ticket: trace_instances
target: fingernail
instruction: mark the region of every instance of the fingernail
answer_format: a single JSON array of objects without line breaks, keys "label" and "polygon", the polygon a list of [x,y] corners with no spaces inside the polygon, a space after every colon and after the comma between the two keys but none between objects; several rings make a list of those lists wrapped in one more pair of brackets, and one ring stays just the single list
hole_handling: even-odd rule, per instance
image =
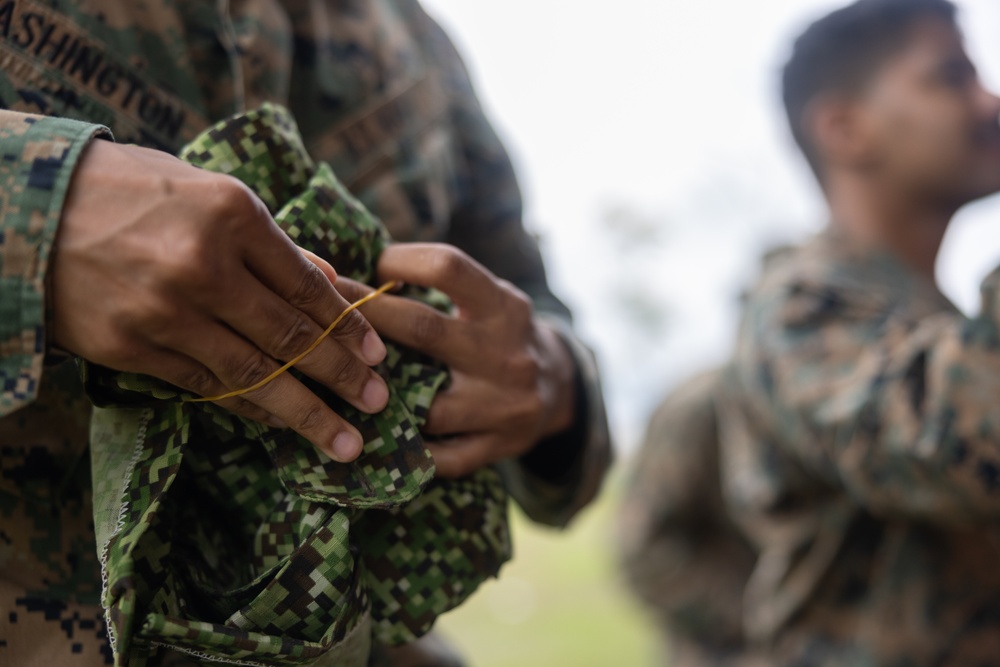
[{"label": "fingernail", "polygon": [[342,432],[336,436],[332,444],[331,458],[340,462],[345,463],[352,461],[357,458],[363,448],[363,444],[359,436],[350,432]]},{"label": "fingernail", "polygon": [[362,394],[362,402],[370,411],[379,411],[383,409],[387,403],[388,399],[388,389],[385,383],[380,379],[372,378],[366,385]]},{"label": "fingernail", "polygon": [[364,360],[370,365],[376,365],[382,362],[386,355],[386,349],[384,344],[381,339],[375,331],[371,330],[365,336],[363,340],[361,349]]}]

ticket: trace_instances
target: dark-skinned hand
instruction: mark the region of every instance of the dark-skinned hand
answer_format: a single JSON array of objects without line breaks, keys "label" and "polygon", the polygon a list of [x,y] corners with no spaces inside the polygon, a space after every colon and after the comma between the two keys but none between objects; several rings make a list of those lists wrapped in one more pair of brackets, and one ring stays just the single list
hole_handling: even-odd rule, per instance
[{"label": "dark-skinned hand", "polygon": [[[52,313],[50,340],[61,349],[108,368],[152,375],[201,396],[214,396],[253,385],[308,347],[349,304],[334,288],[335,271],[320,259],[300,251],[277,226],[258,197],[235,179],[196,168],[163,152],[97,140],[85,149],[71,182],[58,231],[49,274],[49,296]],[[266,386],[245,396],[219,402],[237,414],[279,427],[290,427],[337,461],[356,459],[362,447],[359,432],[292,376],[285,373]],[[385,346],[361,313],[354,311],[298,368],[364,412],[378,412],[389,400],[386,384],[370,367],[385,358]]]},{"label": "dark-skinned hand", "polygon": [[[399,244],[388,247],[379,258],[379,281],[393,280],[438,289],[451,297],[456,311],[448,316],[420,302],[387,294],[362,307],[366,318],[381,335],[442,361],[451,370],[451,382],[433,401],[423,433],[435,439],[430,445],[440,475],[455,478],[504,459],[522,456],[544,438],[569,429],[574,419],[574,361],[557,331],[536,319],[530,299],[510,283],[498,278],[457,248],[440,244]],[[370,292],[372,288],[341,278],[335,286],[352,302]]]}]

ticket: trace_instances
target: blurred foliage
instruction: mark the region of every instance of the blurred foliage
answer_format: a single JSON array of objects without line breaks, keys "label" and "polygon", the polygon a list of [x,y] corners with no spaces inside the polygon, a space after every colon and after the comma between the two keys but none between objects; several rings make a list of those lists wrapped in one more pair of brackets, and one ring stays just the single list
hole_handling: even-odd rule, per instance
[{"label": "blurred foliage", "polygon": [[629,322],[637,328],[637,332],[654,341],[660,340],[666,333],[672,319],[668,310],[661,301],[655,295],[642,291],[623,293],[620,298],[620,309],[627,317]]},{"label": "blurred foliage", "polygon": [[628,206],[619,204],[606,209],[600,217],[600,225],[595,231],[604,244],[613,250],[616,260],[604,269],[608,269],[608,281],[603,283],[605,290],[603,301],[605,307],[618,323],[630,333],[640,337],[644,343],[661,340],[667,333],[672,321],[670,304],[665,301],[656,283],[650,281],[650,277],[656,275],[656,265],[660,262],[670,235],[669,222],[662,216],[647,215]]},{"label": "blurred foliage", "polygon": [[658,664],[658,639],[651,621],[626,590],[616,562],[614,521],[622,486],[620,471],[610,479],[603,496],[563,533],[534,525],[515,509],[513,525],[515,558],[502,569],[499,579],[485,584],[464,606],[440,619],[437,628],[447,640],[459,648],[472,667],[525,667],[544,666],[567,667],[651,666]]},{"label": "blurred foliage", "polygon": [[667,224],[658,217],[644,215],[625,204],[617,204],[606,209],[600,217],[602,236],[614,243],[620,251],[641,250],[648,251],[663,244],[668,233]]}]

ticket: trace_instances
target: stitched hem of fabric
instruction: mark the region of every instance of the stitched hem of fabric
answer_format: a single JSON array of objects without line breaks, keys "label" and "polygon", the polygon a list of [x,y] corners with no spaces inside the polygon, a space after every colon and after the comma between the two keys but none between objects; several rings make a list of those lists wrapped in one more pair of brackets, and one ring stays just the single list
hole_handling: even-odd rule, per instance
[{"label": "stitched hem of fabric", "polygon": [[[100,559],[102,583],[102,600],[107,598],[109,586],[109,578],[108,567],[110,546],[114,539],[125,527],[129,504],[128,497],[128,490],[130,481],[142,454],[148,425],[153,416],[153,410],[144,410],[140,419],[133,451],[123,477],[120,494],[121,502],[118,513],[118,517],[115,528],[101,547]],[[117,655],[117,639],[114,631],[111,616],[112,607],[105,605],[104,614],[109,643],[113,653]]]},{"label": "stitched hem of fabric", "polygon": [[[357,667],[367,663],[367,657],[371,649],[371,616],[370,612],[359,619],[356,626],[334,647],[311,663],[312,667],[354,667],[355,663],[349,662],[353,658],[357,658]],[[214,656],[206,653],[161,642],[151,642],[149,646],[177,652],[206,662],[221,663],[243,667],[274,667],[274,662],[268,663],[237,659],[224,656]]]}]

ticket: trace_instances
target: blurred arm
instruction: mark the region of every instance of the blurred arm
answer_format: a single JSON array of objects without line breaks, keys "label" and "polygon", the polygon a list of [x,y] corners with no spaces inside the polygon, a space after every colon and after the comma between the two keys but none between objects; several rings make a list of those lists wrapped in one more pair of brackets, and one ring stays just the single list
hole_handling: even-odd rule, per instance
[{"label": "blurred arm", "polygon": [[673,642],[689,638],[708,646],[723,648],[738,646],[742,636],[742,594],[755,560],[752,550],[727,517],[721,489],[715,399],[721,374],[716,371],[695,377],[670,394],[653,414],[641,449],[634,462],[617,521],[624,572],[634,594],[650,606],[667,625]]},{"label": "blurred arm", "polygon": [[452,102],[450,112],[464,163],[459,166],[459,204],[453,214],[447,242],[463,250],[497,276],[509,281],[532,299],[539,325],[555,329],[565,344],[575,364],[574,421],[570,428],[537,444],[532,451],[522,457],[502,463],[501,468],[513,496],[534,520],[553,525],[563,525],[596,495],[611,458],[610,438],[596,363],[590,350],[573,334],[569,310],[549,289],[537,241],[523,229],[521,195],[508,155],[485,116],[461,60],[447,36],[428,18],[428,34],[436,63],[442,70]]}]

